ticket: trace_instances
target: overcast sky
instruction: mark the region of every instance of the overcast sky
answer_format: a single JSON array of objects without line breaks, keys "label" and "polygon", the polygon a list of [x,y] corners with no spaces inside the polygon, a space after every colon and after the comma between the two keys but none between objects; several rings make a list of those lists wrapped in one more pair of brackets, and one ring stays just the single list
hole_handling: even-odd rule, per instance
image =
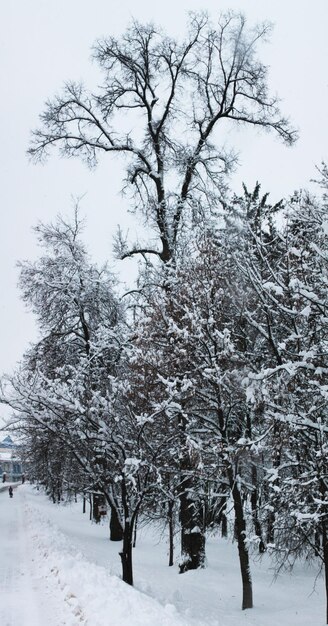
[{"label": "overcast sky", "polygon": [[[77,160],[63,160],[53,155],[45,166],[29,164],[26,153],[31,129],[36,127],[44,101],[58,91],[65,80],[83,80],[86,85],[94,79],[95,69],[90,60],[90,48],[96,38],[111,34],[119,35],[127,26],[132,17],[161,24],[171,35],[178,36],[183,31],[188,10],[206,9],[214,19],[219,10],[231,9],[244,12],[250,24],[269,19],[275,24],[271,42],[259,50],[259,55],[270,67],[270,85],[273,92],[280,94],[282,112],[289,116],[301,134],[296,147],[287,148],[270,136],[242,131],[230,138],[235,148],[240,151],[240,165],[232,183],[238,191],[242,180],[250,187],[259,179],[264,191],[270,191],[274,201],[305,185],[315,174],[315,165],[328,158],[328,68],[328,0],[240,0],[199,2],[194,0],[167,0],[163,2],[144,0],[91,0],[9,0],[1,3],[0,14],[1,128],[1,187],[0,271],[1,289],[0,316],[1,331],[0,372],[10,371],[36,336],[32,316],[26,312],[17,290],[17,259],[34,259],[37,253],[32,227],[40,220],[48,222],[58,213],[70,214],[73,198],[84,196],[80,206],[87,219],[85,238],[94,259],[101,262],[110,256],[112,236],[118,223],[126,226],[131,223],[120,194],[120,170],[105,162],[93,173]],[[122,274],[130,271],[125,264]]]}]

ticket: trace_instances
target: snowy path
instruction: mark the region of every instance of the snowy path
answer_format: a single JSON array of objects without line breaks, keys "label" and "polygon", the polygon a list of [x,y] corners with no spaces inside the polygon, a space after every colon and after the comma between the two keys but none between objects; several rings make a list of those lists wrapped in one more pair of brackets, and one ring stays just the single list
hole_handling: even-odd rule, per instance
[{"label": "snowy path", "polygon": [[58,592],[55,585],[41,577],[38,568],[38,564],[35,562],[31,544],[28,537],[28,529],[24,521],[24,512],[22,496],[18,487],[14,492],[14,497],[10,500],[7,490],[0,492],[0,614],[0,622],[1,626],[60,626],[73,623],[67,607],[69,622],[65,618],[65,609],[58,611]]},{"label": "snowy path", "polygon": [[118,574],[120,569],[117,544],[108,541],[108,524],[98,526],[89,524],[88,516],[81,515],[81,503],[64,506],[53,505],[44,494],[27,485],[15,488],[13,500],[9,499],[7,490],[0,493],[0,626],[278,626],[324,626],[324,603],[323,582],[320,577],[313,592],[316,569],[300,564],[295,567],[294,575],[282,574],[276,583],[272,584],[272,571],[269,559],[252,562],[255,596],[255,609],[243,613],[240,609],[240,577],[235,545],[213,538],[208,539],[208,568],[179,576],[176,567],[167,567],[166,544],[150,529],[140,529],[135,555],[135,575],[137,588],[132,588],[122,582]]},{"label": "snowy path", "polygon": [[88,560],[76,547],[31,501],[30,487],[25,485],[14,490],[14,498],[9,499],[7,490],[0,493],[0,626],[199,626],[193,620],[186,622],[171,604],[163,606],[156,600],[123,583],[117,576],[110,575],[106,568],[96,565]]}]

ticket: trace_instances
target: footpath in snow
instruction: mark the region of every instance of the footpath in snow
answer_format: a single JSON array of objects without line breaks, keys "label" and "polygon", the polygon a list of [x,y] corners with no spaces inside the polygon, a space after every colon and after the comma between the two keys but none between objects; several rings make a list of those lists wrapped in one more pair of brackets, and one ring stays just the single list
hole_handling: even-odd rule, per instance
[{"label": "footpath in snow", "polygon": [[178,575],[176,567],[167,567],[167,544],[158,530],[140,529],[134,555],[136,588],[131,588],[120,580],[119,545],[108,540],[108,524],[98,526],[90,523],[87,514],[82,516],[81,503],[63,506],[53,505],[44,494],[25,484],[15,489],[13,499],[9,499],[7,491],[0,493],[0,626],[261,626],[324,626],[324,596],[322,579],[318,579],[314,590],[315,571],[302,565],[296,566],[295,575],[283,574],[273,583],[273,572],[267,558],[253,563],[255,609],[244,612],[240,611],[240,584],[236,545],[212,538],[208,542],[208,567],[204,570]]},{"label": "footpath in snow", "polygon": [[[14,490],[14,497],[10,500],[7,490],[0,492],[0,544],[1,554],[0,577],[0,626],[73,626],[77,625],[98,626],[186,626],[187,622],[176,614],[176,609],[168,604],[165,608],[157,601],[128,586],[115,576],[111,576],[106,569],[87,561],[68,538],[66,538],[36,506],[32,504],[33,494],[28,486],[21,486]],[[40,500],[45,497],[40,495]]]},{"label": "footpath in snow", "polygon": [[10,500],[8,492],[8,485],[0,491],[0,626],[66,626],[78,623],[70,619],[71,613],[62,600],[62,595],[58,586],[52,577],[44,577],[40,571],[40,555],[36,557],[34,548],[26,522],[24,503],[20,489],[16,484],[14,488],[14,496]]}]

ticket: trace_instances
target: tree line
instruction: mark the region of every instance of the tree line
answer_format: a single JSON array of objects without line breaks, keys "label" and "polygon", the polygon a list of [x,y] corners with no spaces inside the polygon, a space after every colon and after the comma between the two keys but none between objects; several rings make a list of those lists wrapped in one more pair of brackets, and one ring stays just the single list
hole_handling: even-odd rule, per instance
[{"label": "tree line", "polygon": [[115,249],[120,258],[138,254],[143,260],[136,288],[122,297],[107,265],[99,269],[90,259],[81,238],[82,225],[77,212],[71,222],[60,217],[52,224],[38,224],[36,232],[43,250],[37,262],[20,264],[20,288],[24,300],[38,318],[41,339],[28,350],[16,372],[2,381],[2,399],[13,407],[15,427],[23,434],[33,476],[44,483],[55,498],[69,489],[81,494],[102,494],[111,512],[111,539],[121,541],[122,579],[133,585],[132,557],[137,521],[159,520],[168,529],[169,565],[174,563],[174,534],[181,533],[179,573],[205,566],[207,531],[220,529],[223,536],[232,533],[237,543],[242,581],[242,609],[253,607],[250,552],[271,551],[279,567],[309,556],[322,564],[328,587],[327,484],[327,166],[320,166],[317,196],[301,191],[273,206],[258,185],[237,195],[229,190],[226,177],[237,156],[220,145],[218,130],[228,124],[244,124],[271,131],[288,144],[297,136],[267,87],[267,69],[257,58],[257,44],[268,35],[268,25],[248,29],[244,16],[228,13],[214,25],[206,14],[191,14],[187,39],[178,43],[154,26],[134,23],[120,39],[108,38],[95,43],[94,56],[103,71],[103,84],[98,93],[88,93],[82,85],[68,83],[61,94],[48,102],[30,149],[31,158],[42,159],[54,145],[65,155],[83,157],[91,167],[107,152],[126,157],[126,184],[131,190],[131,209],[143,215],[153,234],[148,242],[129,242],[119,232]]}]

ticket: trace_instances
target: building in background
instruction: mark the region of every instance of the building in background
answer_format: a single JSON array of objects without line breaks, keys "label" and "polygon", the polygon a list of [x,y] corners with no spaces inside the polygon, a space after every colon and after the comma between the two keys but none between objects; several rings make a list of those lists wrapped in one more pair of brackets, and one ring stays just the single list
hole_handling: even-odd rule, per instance
[{"label": "building in background", "polygon": [[15,444],[10,436],[6,436],[0,443],[0,482],[15,482],[23,479],[23,471],[21,459],[20,460],[19,446]]}]

